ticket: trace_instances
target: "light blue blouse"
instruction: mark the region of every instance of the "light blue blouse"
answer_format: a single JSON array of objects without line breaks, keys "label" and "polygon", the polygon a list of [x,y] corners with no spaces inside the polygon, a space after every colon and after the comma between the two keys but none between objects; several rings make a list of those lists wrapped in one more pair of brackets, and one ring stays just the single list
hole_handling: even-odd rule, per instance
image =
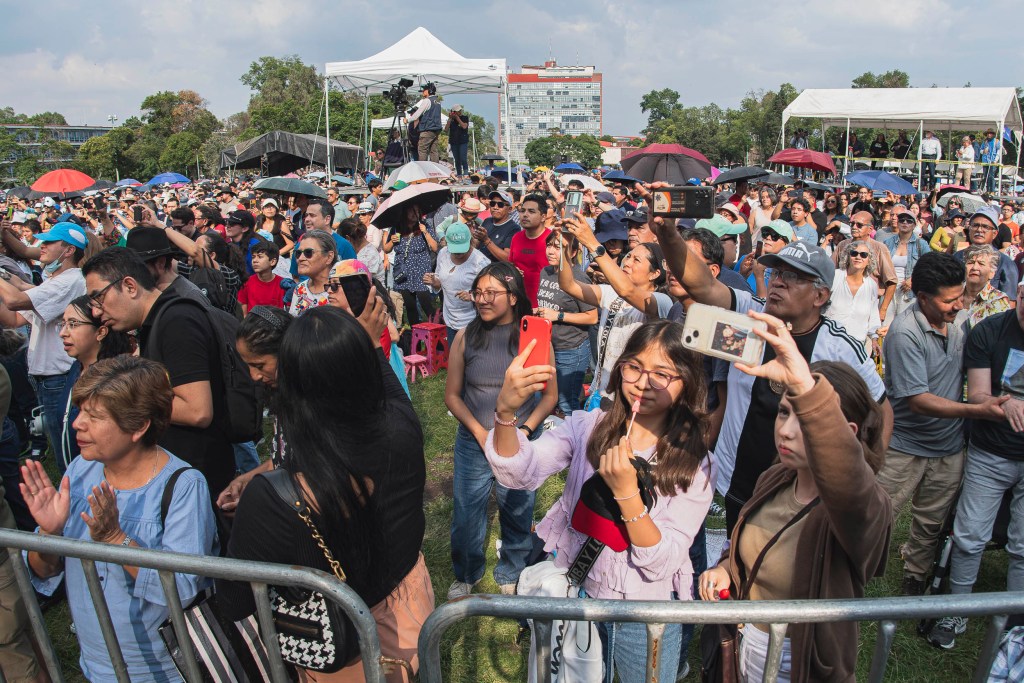
[{"label": "light blue blouse", "polygon": [[[189,465],[169,453],[169,461],[149,483],[137,489],[116,491],[121,528],[141,547],[201,555],[216,554],[216,527],[206,480],[198,470],[190,469],[179,475],[164,526],[160,521],[160,506],[165,487],[172,472]],[[120,565],[97,562],[97,570],[131,680],[165,682],[181,680],[157,630],[169,614],[157,571],[140,567],[136,580]],[[67,583],[67,595],[81,650],[80,665],[84,676],[93,683],[116,680],[86,583],[83,567],[79,559],[65,558],[64,573],[45,580],[32,576],[36,590],[46,595],[53,594],[63,577]],[[63,531],[66,538],[90,540],[88,528],[80,516],[81,512],[91,513],[87,497],[103,479],[103,464],[78,456],[67,469],[70,485],[70,514]],[[199,591],[210,585],[210,579],[178,573],[175,580],[182,604],[187,606]]]}]

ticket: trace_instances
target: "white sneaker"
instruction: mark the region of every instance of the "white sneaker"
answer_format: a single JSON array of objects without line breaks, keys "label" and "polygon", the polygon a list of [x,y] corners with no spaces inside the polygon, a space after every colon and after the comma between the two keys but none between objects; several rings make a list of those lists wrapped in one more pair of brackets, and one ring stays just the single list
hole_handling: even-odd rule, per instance
[{"label": "white sneaker", "polygon": [[472,594],[475,584],[456,581],[454,581],[448,591],[447,598],[449,601],[468,596]]},{"label": "white sneaker", "polygon": [[510,595],[508,596],[516,595],[517,584],[501,584],[499,587],[502,595]]}]

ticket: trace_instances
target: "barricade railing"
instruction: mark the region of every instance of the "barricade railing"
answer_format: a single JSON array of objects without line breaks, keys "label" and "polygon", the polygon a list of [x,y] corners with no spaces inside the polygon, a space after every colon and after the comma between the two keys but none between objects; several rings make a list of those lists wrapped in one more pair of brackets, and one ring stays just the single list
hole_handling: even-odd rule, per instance
[{"label": "barricade railing", "polygon": [[1024,592],[909,597],[787,601],[635,601],[488,595],[474,595],[443,604],[434,610],[421,629],[418,644],[421,683],[441,683],[440,643],[447,629],[462,619],[485,616],[515,619],[532,619],[537,644],[535,656],[539,682],[551,683],[550,631],[554,620],[605,622],[638,622],[647,624],[648,643],[646,681],[658,683],[657,666],[660,639],[666,623],[702,624],[755,623],[770,625],[769,644],[763,680],[767,683],[776,682],[781,661],[782,648],[788,624],[851,621],[877,621],[879,626],[868,681],[877,683],[883,680],[898,620],[935,618],[952,615],[968,617],[990,617],[972,680],[981,683],[987,680],[1009,614],[1024,613]]},{"label": "barricade railing", "polygon": [[271,681],[283,683],[290,681],[280,650],[268,594],[268,586],[291,586],[317,591],[338,605],[352,621],[358,638],[365,677],[368,683],[384,683],[385,679],[376,624],[369,608],[351,588],[327,573],[307,568],[120,546],[0,529],[0,547],[8,548],[19,589],[25,601],[31,627],[53,683],[62,683],[64,678],[29,576],[29,569],[20,557],[23,550],[81,559],[86,581],[118,683],[131,683],[102,588],[95,562],[141,567],[157,570],[168,606],[171,620],[186,665],[185,678],[188,683],[201,683],[202,677],[187,629],[185,617],[175,583],[175,573],[180,573],[249,583],[252,587],[257,609],[257,620],[269,656]]}]

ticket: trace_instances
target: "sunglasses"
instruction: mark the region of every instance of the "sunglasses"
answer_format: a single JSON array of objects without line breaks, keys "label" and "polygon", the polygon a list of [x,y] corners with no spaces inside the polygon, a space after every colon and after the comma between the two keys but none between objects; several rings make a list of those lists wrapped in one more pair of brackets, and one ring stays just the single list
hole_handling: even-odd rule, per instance
[{"label": "sunglasses", "polygon": [[853,226],[863,228],[868,228],[872,227],[872,224],[862,222],[854,221],[850,224]]},{"label": "sunglasses", "polygon": [[762,239],[766,240],[775,241],[780,240],[784,238],[774,231],[767,229],[762,229],[761,233]]},{"label": "sunglasses", "polygon": [[337,293],[342,286],[340,282],[329,282],[324,285],[326,291],[333,293]]},{"label": "sunglasses", "polygon": [[324,253],[318,250],[311,248],[305,248],[296,250],[297,257],[302,258],[311,259],[315,254],[320,253]]},{"label": "sunglasses", "polygon": [[915,223],[916,219],[912,215],[908,214],[900,214],[896,221],[900,222]]},{"label": "sunglasses", "polygon": [[489,206],[493,208],[502,208],[508,206],[508,204],[502,201],[490,201]]},{"label": "sunglasses", "polygon": [[870,258],[870,253],[863,251],[850,251],[849,254],[850,257],[854,257],[866,259]]}]

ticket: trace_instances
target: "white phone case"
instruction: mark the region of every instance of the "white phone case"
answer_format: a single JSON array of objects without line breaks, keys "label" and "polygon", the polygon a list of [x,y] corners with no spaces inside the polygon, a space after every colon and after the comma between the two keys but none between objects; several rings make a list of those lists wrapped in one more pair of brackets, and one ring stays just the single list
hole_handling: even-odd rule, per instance
[{"label": "white phone case", "polygon": [[761,362],[764,348],[764,340],[754,334],[753,329],[767,330],[767,324],[739,313],[722,308],[695,303],[691,305],[686,314],[683,336],[683,345],[700,353],[747,365],[755,365]]}]

